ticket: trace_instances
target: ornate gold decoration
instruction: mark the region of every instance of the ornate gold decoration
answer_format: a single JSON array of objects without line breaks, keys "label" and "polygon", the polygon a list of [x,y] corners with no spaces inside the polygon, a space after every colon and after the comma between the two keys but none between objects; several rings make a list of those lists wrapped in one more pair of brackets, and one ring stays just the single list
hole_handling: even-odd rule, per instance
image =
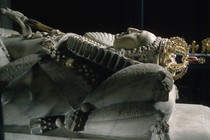
[{"label": "ornate gold decoration", "polygon": [[210,53],[210,38],[205,38],[207,39],[204,39],[201,41],[202,45],[202,51],[200,52],[205,53]]},{"label": "ornate gold decoration", "polygon": [[70,69],[74,68],[73,67],[73,65],[74,59],[69,58],[65,60],[64,60],[62,64],[67,68]]},{"label": "ornate gold decoration", "polygon": [[[188,64],[189,64],[188,59],[189,48],[187,44],[183,38],[177,37],[173,37],[171,38],[166,40],[164,45],[163,48],[162,53],[161,51],[160,57],[162,57],[162,65],[172,73],[174,80],[176,80],[180,78],[186,73]],[[181,57],[180,62],[177,62],[176,58],[179,57]]]},{"label": "ornate gold decoration", "polygon": [[204,64],[206,61],[207,60],[203,57],[199,57],[201,58],[198,58],[198,63],[200,64]]},{"label": "ornate gold decoration", "polygon": [[188,59],[189,63],[194,64],[204,64],[206,60],[204,57],[197,58],[196,56],[190,55]]},{"label": "ornate gold decoration", "polygon": [[194,54],[198,51],[199,45],[195,43],[197,42],[195,41],[194,39],[190,45],[189,44],[190,53]]}]

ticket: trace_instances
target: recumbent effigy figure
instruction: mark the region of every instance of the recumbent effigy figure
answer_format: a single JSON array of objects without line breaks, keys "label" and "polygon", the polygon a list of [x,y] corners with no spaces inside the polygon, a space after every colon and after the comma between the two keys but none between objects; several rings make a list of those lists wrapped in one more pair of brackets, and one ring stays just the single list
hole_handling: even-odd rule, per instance
[{"label": "recumbent effigy figure", "polygon": [[[192,130],[182,128],[178,131],[177,118],[174,119],[175,103],[178,93],[174,81],[183,76],[189,63],[188,49],[187,44],[183,39],[178,37],[166,38],[157,37],[152,33],[144,30],[140,30],[133,28],[128,28],[127,32],[114,35],[109,33],[93,32],[89,32],[82,36],[74,33],[63,33],[58,30],[55,30],[35,20],[25,17],[22,13],[8,9],[1,9],[1,13],[9,17],[18,23],[21,27],[23,33],[19,33],[12,31],[1,35],[0,50],[1,59],[0,64],[1,100],[3,105],[4,115],[4,126],[6,132],[22,133],[26,134],[28,133],[42,135],[55,135],[58,131],[62,138],[62,131],[80,134],[92,134],[94,138],[101,137],[110,139],[118,138],[123,139],[150,139],[154,140],[165,139],[187,139],[198,138],[209,139],[209,125],[202,129],[202,133],[197,132],[196,136],[188,135]],[[43,32],[32,32],[31,27],[37,28]],[[180,62],[175,59],[178,57],[182,58]],[[206,107],[204,111],[210,112]],[[74,135],[69,137],[80,137]],[[2,31],[10,31],[8,30],[2,29]]]}]

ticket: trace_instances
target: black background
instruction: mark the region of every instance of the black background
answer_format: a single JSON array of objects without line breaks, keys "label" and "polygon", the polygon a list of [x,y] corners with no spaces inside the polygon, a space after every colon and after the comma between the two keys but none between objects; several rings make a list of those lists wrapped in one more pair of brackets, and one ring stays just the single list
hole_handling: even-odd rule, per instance
[{"label": "black background", "polygon": [[52,27],[57,28],[65,32],[74,32],[82,34],[88,31],[102,31],[114,33],[119,32],[126,30],[128,26],[130,26],[143,29],[148,30],[156,34],[164,37],[177,36],[184,37],[189,43],[194,39],[199,41],[205,37],[209,36],[210,28],[210,21],[208,20],[210,15],[210,11],[209,4],[208,0],[196,0],[188,1],[178,0],[174,1],[166,0],[86,0],[88,1],[80,0],[75,0],[67,1],[69,0],[51,1],[49,2],[41,0],[37,0],[35,1],[11,1],[12,9],[17,10],[23,13],[28,17],[38,20]]},{"label": "black background", "polygon": [[86,0],[88,1],[80,0],[70,0],[72,1],[63,0],[55,2],[56,1],[46,2],[44,3],[40,0],[36,0],[35,2],[27,1],[23,3],[14,1],[12,4],[12,9],[20,11],[28,17],[36,19],[52,27],[57,28],[65,32],[74,32],[82,34],[88,31],[102,31],[115,33],[117,32],[121,32],[127,29],[128,25],[129,26],[141,27],[139,25],[141,17],[141,10],[139,6],[141,5],[141,1],[135,0],[131,1],[121,0],[117,1],[113,0]]},{"label": "black background", "polygon": [[[59,29],[64,32],[72,32],[80,34],[90,31],[99,31],[113,33],[117,33],[125,31],[129,27],[135,27],[141,29],[148,30],[154,33],[155,35],[163,37],[169,37],[176,36],[183,37],[189,44],[193,39],[200,45],[201,40],[210,36],[210,23],[209,19],[210,15],[209,0],[194,0],[190,1],[178,0],[174,1],[166,0],[85,0],[74,0],[46,1],[42,0],[30,1],[20,1],[14,0],[12,3],[12,9],[17,10],[25,14],[27,17],[35,19],[54,28]],[[207,57],[207,63],[204,65],[194,65],[190,66],[187,74],[183,78],[176,81],[181,98],[177,102],[190,103],[195,103],[207,105],[210,105],[210,68],[209,57]]]}]

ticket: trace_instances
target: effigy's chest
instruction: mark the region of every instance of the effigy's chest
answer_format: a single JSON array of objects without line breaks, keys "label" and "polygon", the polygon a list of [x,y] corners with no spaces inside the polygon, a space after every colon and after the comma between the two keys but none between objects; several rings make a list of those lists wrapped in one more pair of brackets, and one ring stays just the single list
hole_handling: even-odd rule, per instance
[{"label": "effigy's chest", "polygon": [[[64,112],[68,111],[72,108],[77,108],[80,104],[85,96],[90,92],[91,92],[92,88],[80,75],[76,74],[76,72],[72,70],[68,70],[59,65],[53,61],[45,60],[46,61],[41,61],[35,65],[28,71],[24,73],[19,77],[8,85],[5,89],[2,94],[2,100],[5,108],[9,108],[14,107],[18,110],[21,110],[19,115],[27,117],[36,115],[39,116],[44,114],[42,113],[48,114],[52,114],[60,112]],[[5,114],[9,113],[9,109],[5,109]],[[10,117],[4,121],[11,121]]]}]

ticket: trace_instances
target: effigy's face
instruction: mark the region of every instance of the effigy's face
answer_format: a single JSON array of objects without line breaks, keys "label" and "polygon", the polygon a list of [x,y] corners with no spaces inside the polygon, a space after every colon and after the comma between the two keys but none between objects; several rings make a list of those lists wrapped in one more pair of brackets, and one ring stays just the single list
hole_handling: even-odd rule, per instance
[{"label": "effigy's face", "polygon": [[128,28],[127,32],[124,32],[120,34],[116,34],[115,37],[114,44],[114,48],[119,49],[128,49],[139,48],[137,47],[147,45],[153,42],[154,40],[155,42],[156,37],[155,35],[149,32],[144,30],[140,30],[133,28]]}]

